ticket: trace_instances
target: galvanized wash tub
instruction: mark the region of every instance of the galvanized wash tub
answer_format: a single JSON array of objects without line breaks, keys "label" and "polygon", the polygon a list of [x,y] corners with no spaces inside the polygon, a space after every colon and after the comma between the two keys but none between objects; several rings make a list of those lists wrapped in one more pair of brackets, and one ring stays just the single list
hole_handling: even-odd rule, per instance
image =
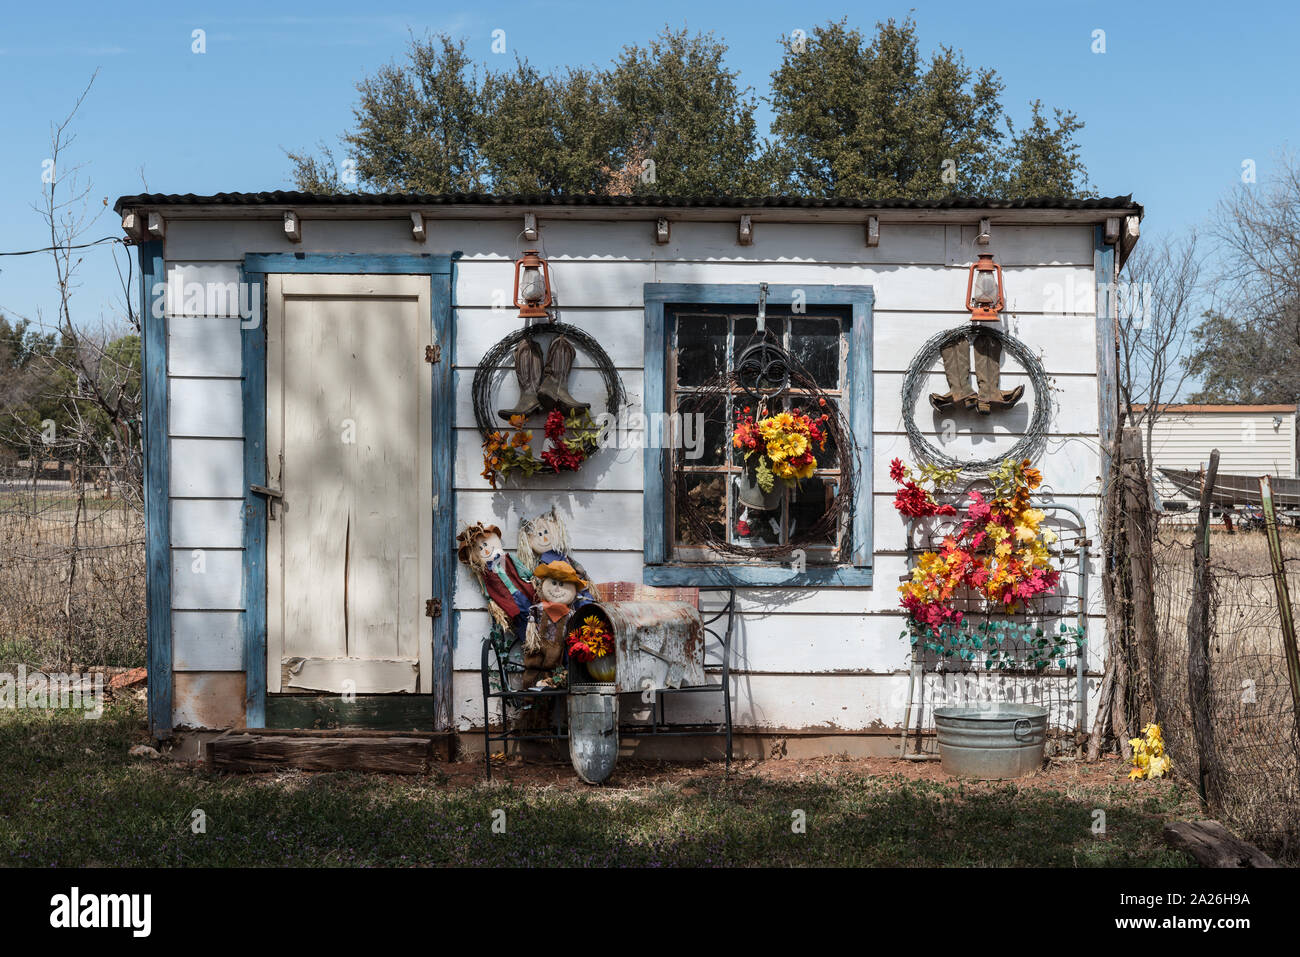
[{"label": "galvanized wash tub", "polygon": [[949,774],[982,779],[1000,779],[1017,777],[1032,773],[1041,767],[1044,756],[1048,710],[1038,705],[1003,703],[987,703],[979,705],[937,707],[934,713],[942,768]]}]

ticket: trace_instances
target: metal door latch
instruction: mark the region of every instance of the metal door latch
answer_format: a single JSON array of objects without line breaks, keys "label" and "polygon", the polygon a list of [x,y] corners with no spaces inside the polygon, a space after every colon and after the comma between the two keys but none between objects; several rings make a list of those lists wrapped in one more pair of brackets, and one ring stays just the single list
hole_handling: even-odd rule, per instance
[{"label": "metal door latch", "polygon": [[274,505],[276,501],[283,501],[283,494],[281,490],[275,489],[260,485],[253,484],[248,487],[252,493],[260,496],[266,499],[268,517],[271,521],[275,519]]},{"label": "metal door latch", "polygon": [[442,612],[442,603],[440,599],[436,598],[429,598],[425,604],[425,616],[432,618],[440,616]]},{"label": "metal door latch", "polygon": [[425,349],[425,362],[431,364],[440,363],[442,350],[440,345],[427,345]]}]

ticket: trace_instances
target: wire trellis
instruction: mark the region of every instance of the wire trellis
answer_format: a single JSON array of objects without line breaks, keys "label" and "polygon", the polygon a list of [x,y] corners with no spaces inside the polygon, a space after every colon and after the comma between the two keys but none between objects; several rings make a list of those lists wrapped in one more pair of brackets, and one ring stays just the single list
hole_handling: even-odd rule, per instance
[{"label": "wire trellis", "polygon": [[[939,706],[993,701],[1038,704],[1048,709],[1048,727],[1056,732],[1082,731],[1086,722],[1088,643],[1087,621],[1090,587],[1088,552],[1091,543],[1083,517],[1072,506],[1044,501],[1035,505],[1047,513],[1046,524],[1056,532],[1057,540],[1050,548],[1054,565],[1060,572],[1060,582],[1052,591],[1030,598],[1020,613],[1009,615],[989,606],[985,599],[968,596],[954,598],[964,615],[963,624],[935,634],[904,632],[915,639],[903,731],[903,756],[912,758],[937,756],[934,728],[934,709]],[[936,549],[944,537],[954,531],[951,521],[911,521],[907,529],[907,562],[909,574],[921,552]],[[955,498],[964,499],[971,487]]]}]

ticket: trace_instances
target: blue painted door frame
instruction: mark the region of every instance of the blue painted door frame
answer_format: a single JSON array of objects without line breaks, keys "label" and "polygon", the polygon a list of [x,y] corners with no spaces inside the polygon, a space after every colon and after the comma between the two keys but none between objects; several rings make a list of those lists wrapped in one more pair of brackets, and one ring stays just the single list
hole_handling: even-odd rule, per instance
[{"label": "blue painted door frame", "polygon": [[[433,619],[433,695],[435,728],[452,729],[452,654],[455,638],[453,606],[454,571],[451,546],[454,536],[454,377],[453,373],[454,335],[451,300],[453,261],[458,254],[414,255],[288,254],[246,254],[242,267],[241,282],[256,283],[261,312],[255,325],[246,322],[243,331],[243,393],[245,486],[267,484],[266,437],[266,366],[265,277],[273,273],[430,275],[432,343],[441,350],[441,359],[430,366],[432,379],[432,414],[433,498],[433,576],[430,597],[441,601],[442,613]],[[264,727],[267,679],[266,500],[245,490],[244,562],[246,702],[246,726]]]}]

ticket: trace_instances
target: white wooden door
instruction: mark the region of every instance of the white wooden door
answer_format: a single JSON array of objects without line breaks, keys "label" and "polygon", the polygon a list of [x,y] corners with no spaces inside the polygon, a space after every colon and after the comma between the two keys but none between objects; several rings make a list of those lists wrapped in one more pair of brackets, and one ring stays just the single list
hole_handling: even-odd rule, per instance
[{"label": "white wooden door", "polygon": [[432,621],[423,612],[432,587],[431,377],[424,350],[431,343],[430,282],[427,276],[285,274],[267,276],[267,454],[269,486],[282,492],[267,536],[268,692],[430,693],[432,682]]}]

